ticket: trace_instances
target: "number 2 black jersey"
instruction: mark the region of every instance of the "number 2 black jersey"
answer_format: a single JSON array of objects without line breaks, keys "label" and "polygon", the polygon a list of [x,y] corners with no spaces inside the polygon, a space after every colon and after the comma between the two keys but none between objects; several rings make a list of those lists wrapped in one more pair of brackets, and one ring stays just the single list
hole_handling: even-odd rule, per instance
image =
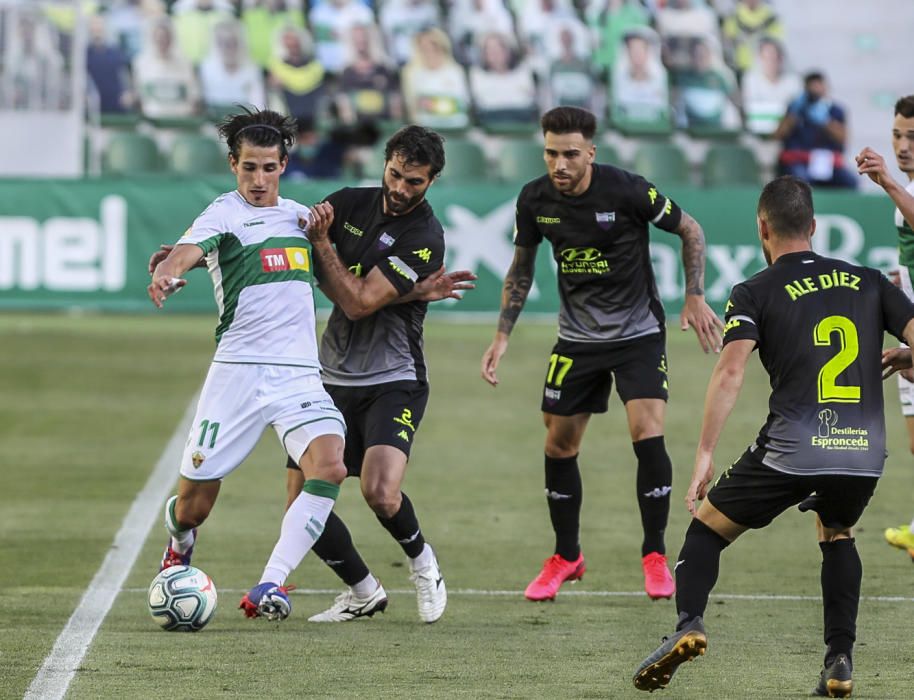
[{"label": "number 2 black jersey", "polygon": [[914,305],[878,271],[804,251],[782,255],[768,268],[733,288],[726,310],[724,344],[743,339],[756,341],[761,361],[770,377],[769,415],[754,447],[764,464],[779,471],[796,475],[828,474],[880,477],[885,461],[885,431],[881,368],[881,356],[884,330],[900,339],[906,324],[914,315]]},{"label": "number 2 black jersey", "polygon": [[681,209],[641,176],[611,166],[594,164],[589,189],[578,197],[565,196],[556,190],[547,175],[527,183],[518,197],[514,243],[518,246],[535,247],[545,238],[552,244],[557,270],[560,305],[558,336],[566,340],[584,342],[617,342],[661,332],[664,322],[664,312],[657,290],[650,259],[648,227],[650,223],[668,231],[675,231],[681,219]]}]

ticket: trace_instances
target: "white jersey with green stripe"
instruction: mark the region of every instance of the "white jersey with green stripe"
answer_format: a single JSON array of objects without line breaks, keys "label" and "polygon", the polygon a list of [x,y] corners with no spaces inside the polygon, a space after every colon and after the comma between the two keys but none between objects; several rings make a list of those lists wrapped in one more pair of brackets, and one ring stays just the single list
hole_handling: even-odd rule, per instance
[{"label": "white jersey with green stripe", "polygon": [[311,215],[306,207],[292,200],[279,198],[276,207],[256,207],[249,204],[236,190],[219,196],[197,219],[177,244],[195,244],[203,249],[208,269],[214,284],[219,320],[215,336],[218,345],[214,362],[296,365],[320,369],[315,325],[311,249],[304,230]]},{"label": "white jersey with green stripe", "polygon": [[[911,277],[914,278],[914,229],[911,222],[907,222],[903,217],[900,211],[896,207],[894,215],[894,221],[898,233],[899,249],[899,264],[907,269]],[[907,192],[914,195],[914,179],[908,183],[906,190]]]}]

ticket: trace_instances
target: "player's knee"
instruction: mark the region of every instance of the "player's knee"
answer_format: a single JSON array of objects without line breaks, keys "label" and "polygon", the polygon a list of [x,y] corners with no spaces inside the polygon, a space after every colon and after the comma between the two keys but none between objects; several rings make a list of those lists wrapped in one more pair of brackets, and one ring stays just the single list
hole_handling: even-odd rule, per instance
[{"label": "player's knee", "polygon": [[399,510],[401,503],[401,496],[399,490],[385,489],[383,485],[376,484],[374,485],[363,485],[363,494],[366,502],[372,510],[380,517],[389,518],[394,516]]},{"label": "player's knee", "polygon": [[314,478],[336,484],[341,484],[347,476],[346,468],[341,458],[334,458],[323,463],[315,465],[315,471]]}]

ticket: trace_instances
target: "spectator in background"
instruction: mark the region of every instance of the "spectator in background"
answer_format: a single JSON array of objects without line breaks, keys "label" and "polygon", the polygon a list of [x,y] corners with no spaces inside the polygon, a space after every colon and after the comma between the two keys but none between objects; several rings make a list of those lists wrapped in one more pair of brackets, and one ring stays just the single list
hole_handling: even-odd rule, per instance
[{"label": "spectator in background", "polygon": [[288,180],[325,179],[339,178],[342,173],[346,151],[346,145],[344,141],[335,137],[333,133],[324,138],[317,130],[313,119],[305,117],[297,120],[298,128],[295,145],[289,153],[287,165],[281,177]]},{"label": "spectator in background", "polygon": [[453,42],[455,56],[460,63],[467,65],[480,63],[478,52],[482,35],[493,31],[508,35],[514,35],[514,24],[510,13],[502,0],[456,0],[450,11],[450,35]]},{"label": "spectator in background", "polygon": [[782,174],[790,174],[817,186],[828,186],[854,189],[857,185],[857,176],[845,166],[843,153],[847,139],[846,116],[845,110],[829,98],[826,80],[822,73],[813,72],[804,76],[804,92],[792,102],[773,135],[784,144],[779,159],[779,167]]},{"label": "spectator in background", "polygon": [[631,29],[649,26],[650,16],[637,0],[594,0],[588,4],[586,13],[588,25],[591,29],[597,48],[593,55],[593,61],[596,68],[608,74],[615,64],[617,53],[623,42],[625,36]]},{"label": "spectator in background", "polygon": [[690,51],[693,39],[707,37],[719,38],[718,18],[704,0],[669,0],[665,6],[656,12],[656,28],[662,40],[663,60],[666,67],[672,71],[690,68],[692,59]]},{"label": "spectator in background", "polygon": [[469,70],[469,80],[470,92],[480,124],[484,125],[535,121],[538,111],[536,87],[532,70],[522,61],[512,36],[493,31],[481,36],[479,53],[481,58],[480,64],[471,66]]},{"label": "spectator in background", "polygon": [[336,103],[341,120],[348,124],[371,122],[376,123],[380,120],[401,120],[403,115],[402,99],[399,90],[399,73],[392,68],[383,48],[379,29],[373,24],[356,24],[350,30],[347,42],[348,59],[340,80]]},{"label": "spectator in background", "polygon": [[326,71],[335,75],[341,73],[345,65],[346,57],[346,39],[352,26],[356,24],[370,24],[374,22],[372,11],[359,0],[323,0],[311,8],[309,15],[310,24],[315,38],[316,55]]},{"label": "spectator in background", "polygon": [[233,18],[233,6],[228,0],[179,0],[172,8],[175,35],[178,45],[186,58],[195,66],[199,66],[209,53],[211,39],[216,24]]},{"label": "spectator in background", "polygon": [[724,64],[720,47],[712,38],[696,38],[691,41],[691,65],[686,69],[673,73],[674,98],[677,125],[682,128],[695,127],[707,127],[738,130],[740,126],[737,85],[734,76]]},{"label": "spectator in background", "polygon": [[731,14],[726,17],[723,24],[723,34],[730,63],[740,76],[751,68],[758,51],[759,43],[764,37],[783,40],[784,29],[777,14],[765,0],[738,0]]},{"label": "spectator in background", "polygon": [[[560,23],[558,30],[558,54],[551,62],[548,85],[549,89],[549,102],[552,107],[561,105],[579,107],[594,112],[596,84],[591,63],[578,54],[581,42],[572,25]],[[585,48],[589,45],[584,43]]]},{"label": "spectator in background", "polygon": [[105,15],[92,15],[88,21],[87,70],[90,80],[90,93],[98,102],[98,112],[102,114],[120,114],[130,111],[135,103],[135,97],[131,89],[128,58],[118,44],[110,40]]},{"label": "spectator in background", "polygon": [[9,9],[6,15],[13,29],[5,41],[2,64],[0,68],[0,106],[6,109],[25,110],[55,110],[66,109],[69,104],[69,90],[64,58],[59,50],[54,30],[36,9],[25,7]]},{"label": "spectator in background", "polygon": [[742,76],[743,102],[746,127],[750,132],[760,136],[771,136],[775,131],[790,102],[803,89],[798,75],[785,69],[785,57],[783,47],[777,40],[769,38],[761,38],[758,44],[758,52],[752,67]]},{"label": "spectator in background", "polygon": [[106,15],[108,27],[117,40],[118,44],[127,57],[128,61],[132,61],[142,49],[146,26],[166,14],[165,4],[160,0],[109,0]]},{"label": "spectator in background", "polygon": [[469,126],[469,86],[463,69],[454,59],[449,38],[441,29],[431,28],[416,34],[412,56],[401,72],[402,87],[407,116],[410,122],[436,129],[461,129]]},{"label": "spectator in background", "polygon": [[243,29],[240,23],[235,20],[228,20],[215,25],[212,45],[209,54],[200,67],[201,91],[205,108],[211,116],[222,117],[233,111],[237,112],[237,105],[243,105],[249,108],[264,109],[266,105],[264,78],[260,69],[251,59],[247,51],[243,36]]},{"label": "spectator in background", "polygon": [[[517,12],[518,26],[517,34],[520,39],[523,52],[538,77],[549,76],[551,59],[557,52],[555,46],[558,41],[554,38],[560,24],[569,23],[582,24],[575,14],[570,0],[525,0],[519,7]],[[585,51],[590,47],[584,47]]]},{"label": "spectator in background", "polygon": [[144,48],[133,61],[133,75],[140,102],[140,112],[147,118],[182,118],[197,115],[200,111],[200,91],[198,81],[192,65],[180,52],[175,45],[173,26],[170,18],[164,15],[149,26],[149,38],[144,43]]},{"label": "spectator in background", "polygon": [[311,38],[306,31],[293,26],[286,26],[280,32],[275,58],[270,66],[269,85],[280,92],[285,103],[285,111],[297,119],[316,120],[318,112],[327,93],[326,78],[324,66],[314,57]]},{"label": "spectator in background", "polygon": [[441,17],[438,5],[434,0],[385,0],[380,9],[379,18],[381,28],[389,51],[398,65],[404,65],[411,56],[414,36],[419,32],[432,27],[441,26]]},{"label": "spectator in background", "polygon": [[669,111],[669,81],[667,72],[659,58],[659,38],[649,27],[631,31],[624,38],[624,51],[620,52],[613,68],[611,83],[611,106],[627,119],[650,122],[662,119]]},{"label": "spectator in background", "polygon": [[305,29],[305,19],[300,0],[244,0],[241,15],[241,20],[245,28],[248,48],[252,60],[263,69],[267,69],[273,59],[274,41],[284,27],[289,26]]}]

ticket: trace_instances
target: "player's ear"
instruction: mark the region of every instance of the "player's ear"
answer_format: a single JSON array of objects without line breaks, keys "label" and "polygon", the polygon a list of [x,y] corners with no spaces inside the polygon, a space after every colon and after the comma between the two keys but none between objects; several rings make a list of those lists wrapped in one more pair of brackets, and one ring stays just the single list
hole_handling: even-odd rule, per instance
[{"label": "player's ear", "polygon": [[811,227],[809,233],[809,238],[811,239],[815,233],[816,231],[816,220],[814,217],[812,220]]}]

